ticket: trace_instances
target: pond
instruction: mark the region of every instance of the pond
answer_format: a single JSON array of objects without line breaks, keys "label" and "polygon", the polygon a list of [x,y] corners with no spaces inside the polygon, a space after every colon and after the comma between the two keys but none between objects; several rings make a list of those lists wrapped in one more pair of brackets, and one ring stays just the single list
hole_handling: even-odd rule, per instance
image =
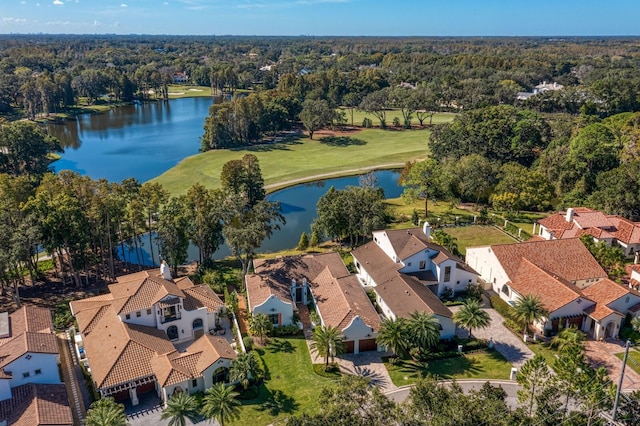
[{"label": "pond", "polygon": [[119,182],[132,176],[140,182],[145,182],[163,173],[188,156],[198,153],[200,145],[199,140],[203,133],[204,120],[213,101],[210,97],[198,97],[154,102],[148,102],[114,108],[103,113],[78,115],[75,120],[70,120],[62,124],[54,124],[48,125],[49,132],[60,140],[65,151],[61,159],[52,164],[56,171],[71,170],[90,177],[95,180],[103,178],[113,182]]},{"label": "pond", "polygon": [[[347,186],[357,186],[359,182],[359,176],[346,177],[324,180],[311,183],[298,185],[269,194],[266,198],[272,201],[279,201],[287,224],[280,230],[275,232],[271,239],[265,241],[258,251],[263,252],[273,252],[293,248],[297,246],[301,233],[305,232],[309,233],[311,224],[316,217],[316,206],[319,199],[332,186],[338,189],[343,189]],[[402,188],[396,183],[400,175],[399,171],[386,170],[374,172],[379,186],[384,190],[386,198],[395,198],[401,196]],[[148,236],[144,236],[143,241],[143,264],[151,265]],[[213,255],[218,259],[231,255],[229,248],[225,244]],[[189,261],[198,259],[198,253],[195,246],[190,246],[188,257]],[[126,259],[136,264],[135,252],[128,250],[125,254]],[[157,248],[154,248],[154,254],[158,254]],[[159,264],[156,256],[155,264]]]}]

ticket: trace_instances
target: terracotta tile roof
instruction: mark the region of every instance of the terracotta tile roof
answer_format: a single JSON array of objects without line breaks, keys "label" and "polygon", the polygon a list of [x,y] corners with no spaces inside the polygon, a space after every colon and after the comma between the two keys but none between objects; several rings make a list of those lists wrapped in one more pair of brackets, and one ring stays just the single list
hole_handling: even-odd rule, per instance
[{"label": "terracotta tile roof", "polygon": [[12,388],[12,398],[0,402],[0,421],[6,420],[9,425],[22,426],[70,426],[74,424],[64,384],[27,384]]},{"label": "terracotta tile roof", "polygon": [[174,347],[168,340],[164,332],[153,327],[149,327],[124,323],[119,318],[114,309],[110,308],[95,326],[92,332],[84,337],[85,349],[91,366],[93,378],[99,388],[105,388],[132,380],[149,376],[153,374],[150,362],[154,355],[164,355],[175,351]]},{"label": "terracotta tile roof", "polygon": [[[575,226],[573,222],[566,222],[566,212],[559,212],[536,221],[541,225],[548,229],[550,231],[559,231],[566,230],[570,229]],[[556,233],[556,237],[559,238],[557,235]]]},{"label": "terracotta tile roof", "polygon": [[[119,278],[116,284],[109,285],[109,289],[115,299],[123,300],[123,303],[115,303],[118,314],[124,314],[139,311],[150,307],[167,296],[171,296],[185,298],[184,292],[174,282],[168,281],[159,276],[152,276],[146,271],[139,274],[133,274],[135,277],[128,276]],[[181,281],[189,279],[184,277]]]},{"label": "terracotta tile roof", "polygon": [[523,258],[553,275],[568,281],[574,281],[593,278],[606,278],[607,274],[600,266],[579,239],[563,239],[559,240],[530,241],[518,243],[495,245],[490,246],[511,281],[515,275]]},{"label": "terracotta tile roof", "polygon": [[365,323],[377,331],[380,326],[380,319],[374,307],[355,276],[349,275],[335,278],[327,266],[310,284],[311,291],[316,301],[318,311],[326,326],[336,327],[340,330],[346,328],[355,316],[359,316]]},{"label": "terracotta tile roof", "polygon": [[412,312],[419,311],[430,312],[444,317],[451,318],[452,313],[440,300],[435,294],[415,278],[405,274],[395,274],[397,275],[384,282],[374,287],[374,291],[380,296],[395,315],[396,317],[405,318],[409,317]]},{"label": "terracotta tile roof", "polygon": [[584,310],[584,312],[597,321],[599,321],[614,313],[624,317],[622,313],[616,311],[610,308],[604,304],[596,304],[591,306]]},{"label": "terracotta tile roof", "polygon": [[278,257],[274,259],[254,259],[254,267],[255,273],[246,276],[248,300],[251,308],[261,304],[272,294],[284,301],[292,303],[290,291],[293,278],[300,284],[305,279],[309,282],[313,281],[325,268],[329,268],[331,274],[337,277],[348,275],[348,271],[337,253],[328,253],[315,255]]},{"label": "terracotta tile roof", "polygon": [[578,287],[563,279],[558,277],[536,265],[526,259],[522,259],[509,285],[519,294],[523,296],[530,295],[539,297],[550,314],[577,299],[586,299]]},{"label": "terracotta tile roof", "polygon": [[204,335],[187,347],[184,353],[180,354],[173,353],[160,356],[155,356],[151,361],[152,368],[161,386],[167,386],[195,378],[200,377],[205,370],[222,358],[233,360],[238,356],[226,340],[222,338],[206,335]]},{"label": "terracotta tile roof", "polygon": [[586,233],[593,236],[598,239],[617,239],[627,244],[640,243],[640,223],[631,221],[621,216],[615,215],[607,215],[599,211],[593,210],[586,208],[575,208],[573,218],[571,222],[566,222],[566,212],[559,212],[537,221],[543,226],[554,233],[554,238],[576,238]]},{"label": "terracotta tile roof", "polygon": [[604,279],[584,289],[583,293],[592,300],[599,304],[609,304],[621,298],[630,294],[638,295],[638,293],[632,290],[614,282],[609,279]]},{"label": "terracotta tile roof", "polygon": [[[26,305],[9,315],[10,336],[0,340],[0,369],[2,369],[14,361],[27,353],[35,353],[58,354],[59,350],[56,337],[53,331],[51,316],[51,312],[47,309],[30,305]],[[7,376],[3,371],[3,376]]]},{"label": "terracotta tile roof", "polygon": [[185,310],[196,310],[202,308],[206,308],[208,312],[216,312],[220,307],[225,306],[223,302],[208,285],[199,285],[197,286],[185,287],[183,290],[185,297],[183,304]]}]

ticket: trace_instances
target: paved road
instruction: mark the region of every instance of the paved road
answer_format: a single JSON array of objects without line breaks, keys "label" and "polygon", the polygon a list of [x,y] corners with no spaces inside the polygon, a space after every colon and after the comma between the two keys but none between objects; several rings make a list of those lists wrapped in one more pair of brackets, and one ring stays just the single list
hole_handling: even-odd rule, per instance
[{"label": "paved road", "polygon": [[[507,404],[512,410],[518,407],[517,399],[517,391],[520,387],[517,383],[510,381],[492,380],[488,382],[494,386],[499,386],[503,388],[507,395],[506,400]],[[407,399],[412,386],[407,386],[385,393],[389,398],[398,403],[401,403]],[[462,388],[465,393],[466,393],[472,390],[479,390],[488,380],[458,380],[457,382]],[[443,381],[440,383],[447,384],[452,383],[449,381]]]}]

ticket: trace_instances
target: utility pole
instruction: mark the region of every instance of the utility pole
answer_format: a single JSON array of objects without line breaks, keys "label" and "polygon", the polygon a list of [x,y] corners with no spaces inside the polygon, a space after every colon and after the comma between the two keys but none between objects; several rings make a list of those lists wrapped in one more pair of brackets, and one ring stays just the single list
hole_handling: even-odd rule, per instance
[{"label": "utility pole", "polygon": [[630,339],[627,339],[625,346],[625,351],[622,363],[622,366],[618,385],[616,393],[614,405],[612,413],[612,422],[615,423],[617,412],[620,395],[621,392],[624,375],[628,354],[631,344]]}]

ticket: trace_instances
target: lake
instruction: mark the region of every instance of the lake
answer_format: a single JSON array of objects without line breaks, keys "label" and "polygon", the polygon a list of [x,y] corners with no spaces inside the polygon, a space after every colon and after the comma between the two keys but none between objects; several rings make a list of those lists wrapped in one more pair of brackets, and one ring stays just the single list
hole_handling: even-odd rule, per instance
[{"label": "lake", "polygon": [[[80,115],[77,119],[63,124],[49,125],[50,132],[60,140],[66,149],[60,160],[54,163],[55,171],[68,169],[95,179],[103,178],[113,182],[119,182],[132,176],[142,183],[160,175],[186,157],[197,153],[199,149],[199,139],[203,132],[204,121],[213,98],[185,98],[162,102],[151,102],[115,108],[104,113]],[[340,190],[349,185],[358,185],[358,176],[302,184],[272,193],[267,198],[272,201],[280,201],[287,224],[262,245],[260,252],[272,252],[295,247],[302,232],[310,232],[310,226],[316,216],[316,205],[320,197],[332,186]],[[378,171],[374,173],[388,198],[398,197],[402,191],[397,182],[400,173],[391,171]],[[144,262],[150,265],[151,261],[148,251],[148,238],[143,238],[146,252]],[[214,255],[218,258],[231,254],[225,245]],[[198,258],[195,247],[190,248],[189,260]],[[135,256],[130,256],[131,261],[135,262]]]},{"label": "lake", "polygon": [[[316,206],[319,199],[332,186],[338,189],[343,189],[348,186],[357,186],[359,182],[359,176],[352,176],[325,180],[312,183],[298,185],[269,194],[266,198],[271,201],[279,201],[287,224],[280,230],[275,232],[271,238],[263,243],[258,252],[274,252],[296,247],[302,232],[310,233],[310,225],[316,217]],[[395,198],[401,196],[402,188],[396,183],[401,173],[391,170],[374,171],[379,186],[384,189],[386,198]],[[144,236],[143,241],[143,264],[151,265],[148,236]],[[213,256],[218,259],[231,255],[229,248],[225,244]],[[190,246],[188,260],[197,260],[198,254],[196,246]],[[134,251],[126,252],[125,257],[133,263],[137,262]],[[154,255],[158,253],[157,248],[154,248]]]},{"label": "lake", "polygon": [[103,113],[78,115],[76,119],[68,121],[64,124],[54,124],[48,125],[49,132],[60,140],[65,151],[61,159],[53,164],[56,171],[65,170],[72,170],[96,180],[102,178],[115,182],[121,182],[124,178],[134,177],[141,183],[149,180],[161,174],[175,165],[184,158],[198,153],[205,119],[213,102],[212,98],[200,97],[179,99],[169,101],[148,102],[115,108]]}]

